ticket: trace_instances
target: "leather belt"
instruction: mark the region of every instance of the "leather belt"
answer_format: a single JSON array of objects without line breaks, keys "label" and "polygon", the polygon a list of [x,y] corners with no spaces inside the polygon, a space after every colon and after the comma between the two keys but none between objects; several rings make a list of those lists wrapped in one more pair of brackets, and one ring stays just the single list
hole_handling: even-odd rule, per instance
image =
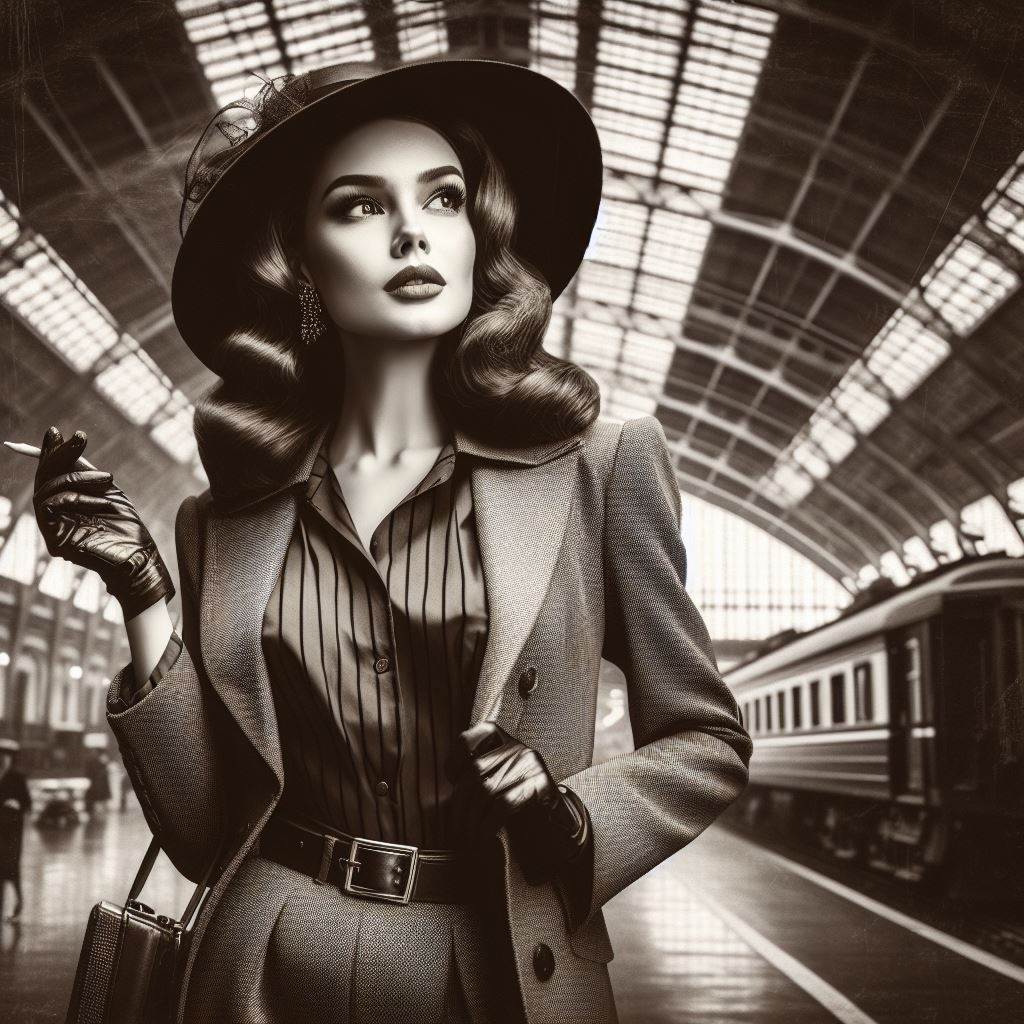
[{"label": "leather belt", "polygon": [[403,903],[414,901],[437,903],[469,903],[476,898],[472,872],[467,870],[462,858],[453,850],[426,850],[413,846],[351,836],[338,830],[323,831],[283,817],[271,816],[259,838],[259,854],[308,875],[321,884],[332,883],[353,896]]}]

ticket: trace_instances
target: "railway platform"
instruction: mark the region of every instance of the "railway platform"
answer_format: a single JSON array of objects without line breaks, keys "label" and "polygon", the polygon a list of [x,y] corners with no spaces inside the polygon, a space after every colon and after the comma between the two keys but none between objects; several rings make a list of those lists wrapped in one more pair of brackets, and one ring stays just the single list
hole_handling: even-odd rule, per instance
[{"label": "railway platform", "polygon": [[[717,825],[690,846],[611,901],[605,911],[616,955],[610,967],[622,1024],[985,1024],[1024,1021],[1024,966],[1005,960]],[[6,1024],[62,1021],[88,910],[99,898],[119,899],[150,837],[140,812],[133,806],[65,832],[47,833],[26,829],[23,863],[25,907],[19,924],[4,922],[0,936],[0,1018]],[[192,889],[161,856],[142,898],[155,906],[181,911]]]}]

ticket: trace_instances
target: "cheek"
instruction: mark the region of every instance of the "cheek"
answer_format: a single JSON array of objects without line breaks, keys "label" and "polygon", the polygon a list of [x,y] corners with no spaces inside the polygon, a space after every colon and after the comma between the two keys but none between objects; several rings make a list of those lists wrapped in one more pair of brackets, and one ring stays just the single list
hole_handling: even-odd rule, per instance
[{"label": "cheek", "polygon": [[358,244],[358,240],[350,233],[334,232],[327,228],[314,233],[309,240],[307,249],[311,271],[322,282],[324,288],[336,289],[365,282],[370,272],[366,255],[366,246]]}]

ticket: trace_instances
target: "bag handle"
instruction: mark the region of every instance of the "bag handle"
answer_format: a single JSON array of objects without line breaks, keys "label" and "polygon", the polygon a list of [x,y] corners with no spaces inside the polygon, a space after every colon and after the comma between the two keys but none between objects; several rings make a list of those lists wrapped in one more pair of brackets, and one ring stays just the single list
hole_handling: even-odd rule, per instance
[{"label": "bag handle", "polygon": [[[147,880],[161,848],[158,838],[154,835],[144,856],[129,891],[128,901],[137,900]],[[182,928],[186,928],[209,883],[215,867],[219,861],[223,843],[218,848],[216,854],[205,871],[192,896],[180,920]]]}]

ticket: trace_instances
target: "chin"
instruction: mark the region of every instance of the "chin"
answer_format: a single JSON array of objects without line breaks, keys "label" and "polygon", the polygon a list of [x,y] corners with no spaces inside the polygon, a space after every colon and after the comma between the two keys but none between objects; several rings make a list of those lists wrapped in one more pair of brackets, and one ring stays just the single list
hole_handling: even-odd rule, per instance
[{"label": "chin", "polygon": [[466,313],[433,311],[411,309],[396,316],[387,317],[386,326],[380,333],[389,336],[410,339],[435,337],[449,332],[459,326],[465,318]]}]

